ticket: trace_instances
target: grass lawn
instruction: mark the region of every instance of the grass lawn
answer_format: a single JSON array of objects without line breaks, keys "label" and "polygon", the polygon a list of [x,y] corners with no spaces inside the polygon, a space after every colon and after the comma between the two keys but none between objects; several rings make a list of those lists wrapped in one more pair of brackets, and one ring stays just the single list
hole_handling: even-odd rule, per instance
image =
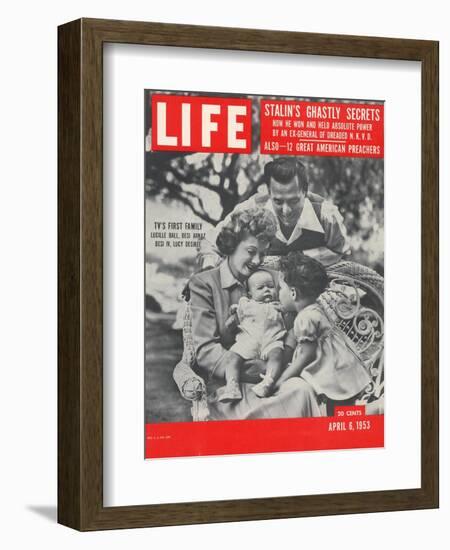
[{"label": "grass lawn", "polygon": [[190,403],[182,398],[172,376],[173,369],[181,358],[183,349],[182,340],[182,331],[174,331],[171,327],[175,319],[175,314],[155,313],[147,312],[145,324],[145,413],[146,423],[191,421]]}]

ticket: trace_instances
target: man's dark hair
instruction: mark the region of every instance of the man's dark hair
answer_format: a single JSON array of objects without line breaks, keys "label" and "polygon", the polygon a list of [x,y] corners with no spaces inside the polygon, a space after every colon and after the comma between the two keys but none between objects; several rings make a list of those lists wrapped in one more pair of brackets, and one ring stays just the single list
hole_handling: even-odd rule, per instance
[{"label": "man's dark hair", "polygon": [[308,190],[308,182],[305,165],[294,157],[280,157],[266,164],[264,168],[264,175],[266,183],[270,186],[270,179],[272,178],[279,183],[283,184],[285,183],[289,183],[297,176],[300,189],[302,191],[306,194]]}]

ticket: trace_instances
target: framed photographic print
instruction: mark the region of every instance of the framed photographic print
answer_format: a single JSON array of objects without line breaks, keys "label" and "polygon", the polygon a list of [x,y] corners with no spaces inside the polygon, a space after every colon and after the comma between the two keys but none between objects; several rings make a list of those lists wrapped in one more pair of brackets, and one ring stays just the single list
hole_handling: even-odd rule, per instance
[{"label": "framed photographic print", "polygon": [[59,250],[58,522],[80,530],[143,527],[438,507],[438,46],[437,42],[85,19],[59,27],[59,227]]}]

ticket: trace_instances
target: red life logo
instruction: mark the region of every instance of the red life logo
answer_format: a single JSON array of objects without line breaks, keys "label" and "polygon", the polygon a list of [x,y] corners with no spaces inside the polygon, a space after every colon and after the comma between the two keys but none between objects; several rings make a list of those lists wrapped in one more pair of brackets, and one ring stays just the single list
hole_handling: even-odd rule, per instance
[{"label": "red life logo", "polygon": [[230,97],[198,97],[174,95],[156,94],[152,96],[152,142],[151,151],[176,151],[250,153],[252,145],[251,104],[251,99]]}]

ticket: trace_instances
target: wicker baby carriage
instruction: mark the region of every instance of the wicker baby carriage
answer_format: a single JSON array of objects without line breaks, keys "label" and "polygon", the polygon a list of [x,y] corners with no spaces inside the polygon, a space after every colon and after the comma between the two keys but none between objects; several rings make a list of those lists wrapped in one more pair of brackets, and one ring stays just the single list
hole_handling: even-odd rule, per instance
[{"label": "wicker baby carriage", "polygon": [[[384,365],[383,360],[384,338],[384,278],[371,269],[351,261],[342,261],[328,268],[329,283],[328,287],[318,300],[328,317],[348,338],[369,373],[371,381],[359,397],[357,403],[366,405],[367,411],[380,412],[384,397]],[[184,352],[181,360],[174,369],[173,376],[182,397],[192,402],[191,413],[194,421],[208,421],[209,414],[206,383],[194,370],[196,360],[192,334],[191,311],[189,301],[185,311],[183,329]],[[265,259],[264,266],[278,269],[280,257],[272,256]]]}]

